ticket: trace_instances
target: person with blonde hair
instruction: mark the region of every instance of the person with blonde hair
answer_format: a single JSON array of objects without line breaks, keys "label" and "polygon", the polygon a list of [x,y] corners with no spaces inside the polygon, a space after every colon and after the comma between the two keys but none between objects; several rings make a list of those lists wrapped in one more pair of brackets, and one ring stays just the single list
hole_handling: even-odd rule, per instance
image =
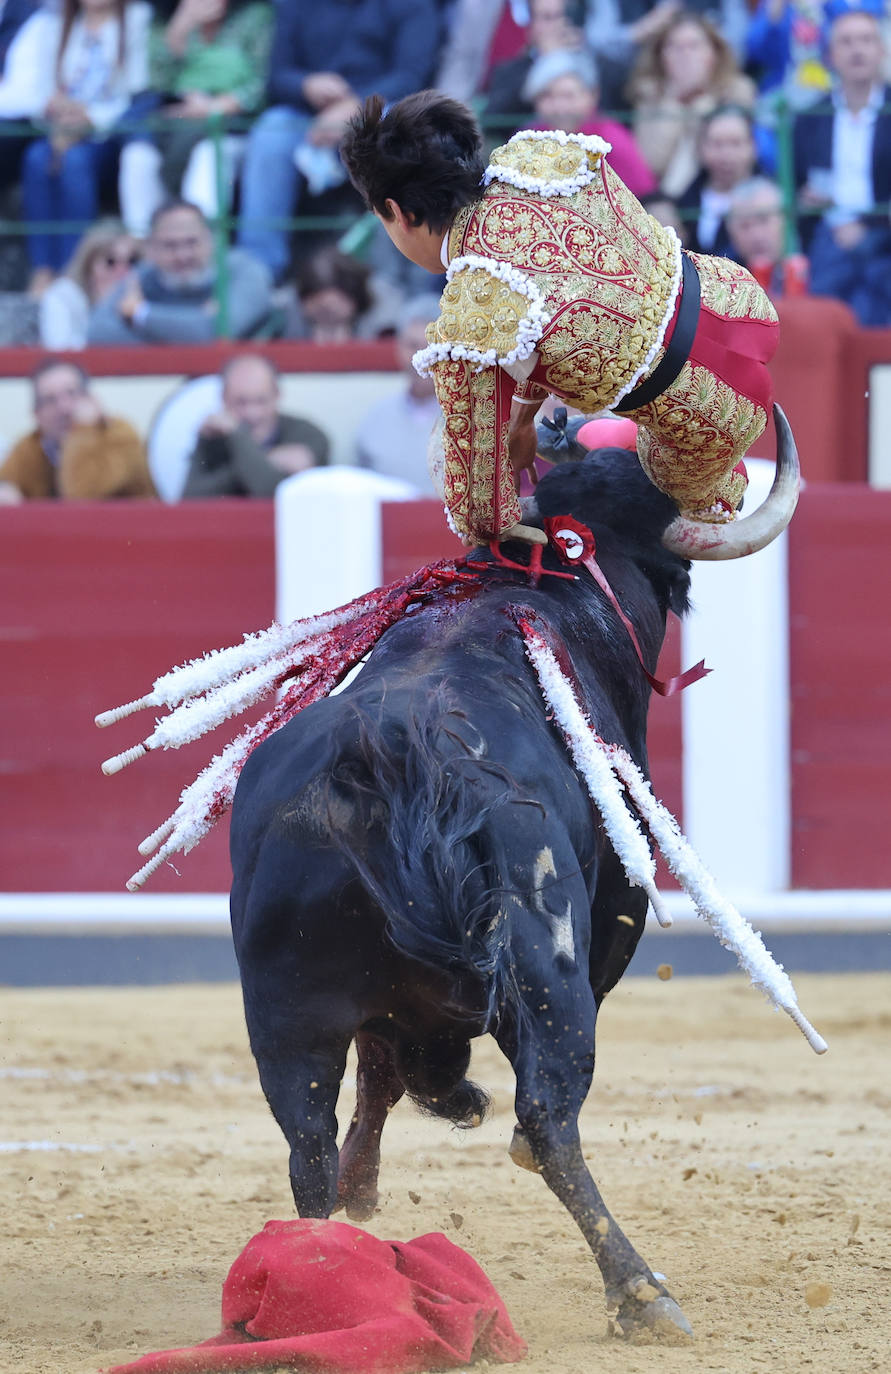
[{"label": "person with blonde hair", "polygon": [[107,219],[98,223],[83,236],[63,275],[57,278],[42,295],[39,302],[39,328],[41,345],[52,350],[78,350],[86,347],[88,322],[91,309],[111,291],[139,262],[140,254],[136,243],[119,220]]},{"label": "person with blonde hair", "polygon": [[703,119],[720,106],[733,104],[747,110],[754,108],[756,92],[753,82],[740,71],[730,45],[708,18],[692,11],[681,10],[670,18],[663,29],[645,44],[633,69],[628,88],[633,110],[633,130],[639,146],[665,194],[676,198],[691,184],[700,169],[698,144]]}]

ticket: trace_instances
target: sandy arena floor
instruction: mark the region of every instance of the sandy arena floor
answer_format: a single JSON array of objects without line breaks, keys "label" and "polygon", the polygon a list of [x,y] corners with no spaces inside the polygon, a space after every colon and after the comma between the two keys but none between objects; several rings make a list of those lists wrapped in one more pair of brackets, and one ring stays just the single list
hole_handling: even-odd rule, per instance
[{"label": "sandy arena floor", "polygon": [[[496,1111],[486,1126],[464,1135],[399,1105],[385,1132],[381,1211],[369,1229],[395,1239],[440,1229],[470,1251],[495,1281],[530,1348],[525,1374],[692,1374],[705,1370],[733,1374],[854,1374],[887,1368],[891,1339],[891,1152],[889,1148],[891,975],[804,976],[796,980],[803,1008],[830,1042],[830,1053],[818,1060],[786,1017],[773,1013],[742,978],[627,980],[606,1003],[600,1026],[598,1075],[582,1121],[586,1152],[609,1206],[650,1265],[664,1273],[697,1333],[687,1348],[624,1346],[608,1336],[600,1275],[578,1232],[539,1179],[512,1166],[506,1151],[513,1122],[511,1073],[491,1041],[479,1045],[473,1073],[493,1091]],[[263,1102],[247,1046],[236,986],[127,990],[6,991],[2,996],[3,1235],[0,1250],[0,1370],[28,1374],[86,1374],[150,1350],[190,1343],[218,1331],[220,1285],[239,1248],[270,1218],[292,1215],[284,1143]]]}]

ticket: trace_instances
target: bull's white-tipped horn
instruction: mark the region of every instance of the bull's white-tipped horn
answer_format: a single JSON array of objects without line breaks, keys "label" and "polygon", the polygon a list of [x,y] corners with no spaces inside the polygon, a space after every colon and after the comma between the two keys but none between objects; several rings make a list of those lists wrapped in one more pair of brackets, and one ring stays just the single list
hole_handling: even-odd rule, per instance
[{"label": "bull's white-tipped horn", "polygon": [[159,704],[153,692],[141,698],[96,715],[94,719],[96,726],[100,728],[105,728],[116,723],[145,708]]},{"label": "bull's white-tipped horn", "polygon": [[113,776],[143,756],[148,750],[146,744],[142,743],[104,761],[101,766],[102,773],[106,776]]},{"label": "bull's white-tipped horn", "polygon": [[800,489],[800,469],[797,451],[791,429],[782,409],[775,403],[773,410],[777,439],[777,461],[775,478],[768,496],[759,508],[749,515],[727,524],[714,524],[681,515],[668,527],[662,537],[662,543],[670,551],[686,559],[718,561],[738,558],[759,551],[780,535],[789,523],[796,507]]}]

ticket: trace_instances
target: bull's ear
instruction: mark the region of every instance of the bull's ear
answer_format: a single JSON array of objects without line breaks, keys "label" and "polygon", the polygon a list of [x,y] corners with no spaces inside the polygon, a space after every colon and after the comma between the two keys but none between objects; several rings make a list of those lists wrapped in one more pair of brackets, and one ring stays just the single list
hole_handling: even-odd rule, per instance
[{"label": "bull's ear", "polygon": [[668,608],[680,618],[686,614],[690,607],[690,563],[686,561],[678,561],[669,571],[666,579],[668,592]]}]

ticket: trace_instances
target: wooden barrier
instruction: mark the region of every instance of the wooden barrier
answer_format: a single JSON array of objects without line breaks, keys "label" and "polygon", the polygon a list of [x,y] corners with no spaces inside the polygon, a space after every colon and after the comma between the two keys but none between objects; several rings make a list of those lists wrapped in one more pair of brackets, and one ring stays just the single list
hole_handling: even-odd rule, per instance
[{"label": "wooden barrier", "polygon": [[[272,502],[221,501],[164,507],[157,503],[126,502],[65,505],[39,502],[0,510],[0,559],[2,670],[0,733],[0,884],[7,891],[117,891],[142,862],[135,848],[177,805],[179,792],[231,733],[223,727],[216,735],[175,752],[159,753],[108,780],[100,774],[99,763],[152,729],[151,711],[101,732],[92,724],[95,713],[145,693],[155,678],[170,667],[268,624],[275,613]],[[152,891],[225,891],[230,883],[224,824],[180,863],[182,878],[166,866],[153,879]]]},{"label": "wooden barrier", "polygon": [[790,649],[792,814],[791,871],[793,887],[891,888],[891,846],[888,837],[891,791],[891,636],[888,613],[888,590],[891,586],[891,492],[848,486],[814,486],[805,492],[790,530]]},{"label": "wooden barrier", "polygon": [[[228,726],[181,750],[154,754],[108,780],[98,771],[101,760],[128,746],[151,728],[152,712],[144,712],[100,733],[92,724],[95,713],[142,694],[167,668],[268,625],[274,614],[273,504],[260,501],[220,501],[165,507],[152,503],[57,504],[36,502],[0,510],[0,639],[3,663],[0,700],[0,888],[9,891],[118,891],[141,862],[135,847],[175,807],[180,790],[233,733]],[[458,543],[446,530],[436,501],[386,507],[384,578],[391,579],[424,562],[456,552]],[[229,888],[225,821],[189,855],[158,872],[149,883],[150,892],[209,892]],[[680,715],[671,703],[660,703],[653,712],[652,757],[660,787],[672,806],[680,800]],[[664,670],[677,671],[677,636],[672,634]]]},{"label": "wooden barrier", "polygon": [[[92,725],[95,713],[140,694],[167,668],[269,624],[275,608],[272,503],[221,501],[164,507],[154,503],[52,504],[0,508],[0,642],[3,651],[0,690],[0,886],[7,891],[117,892],[140,863],[135,846],[175,807],[180,789],[232,733],[228,729],[179,751],[154,755],[109,780],[100,776],[99,762],[138,739],[137,721],[151,727],[151,712],[100,733]],[[807,489],[790,533],[790,664],[792,707],[792,873],[794,886],[891,888],[891,853],[885,835],[891,764],[891,637],[887,634],[886,589],[891,583],[891,494],[848,484]],[[456,550],[434,502],[387,506],[384,516],[384,579]],[[151,892],[225,892],[229,876],[224,823],[173,871],[165,867],[151,880]],[[678,702],[657,700],[651,709],[650,754],[656,789],[672,809],[681,810],[681,726]],[[676,672],[679,664],[677,625],[672,625],[660,671]],[[716,746],[716,785],[720,785],[720,754],[734,747],[733,720]],[[740,712],[745,710],[745,685],[740,684]]]}]

